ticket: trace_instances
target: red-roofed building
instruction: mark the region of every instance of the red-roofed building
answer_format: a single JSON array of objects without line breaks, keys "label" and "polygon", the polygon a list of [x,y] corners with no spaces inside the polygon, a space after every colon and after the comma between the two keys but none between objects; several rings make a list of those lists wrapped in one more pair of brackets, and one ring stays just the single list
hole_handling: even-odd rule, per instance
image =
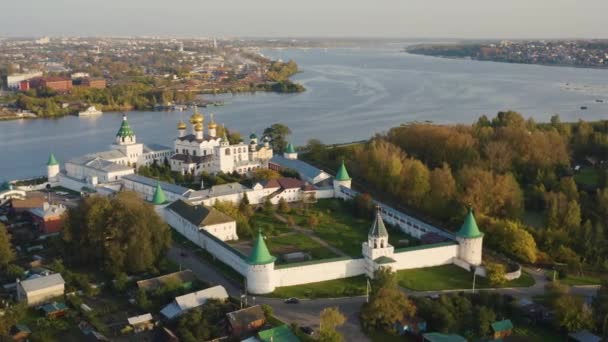
[{"label": "red-roofed building", "polygon": [[292,202],[301,201],[309,198],[314,195],[317,189],[310,184],[301,180],[294,178],[283,177],[278,179],[269,180],[263,184],[263,188],[274,191],[269,196],[272,203],[277,204],[282,197],[288,202]]},{"label": "red-roofed building", "polygon": [[43,77],[35,78],[30,80],[30,88],[42,88],[47,87],[56,91],[61,92],[66,92],[72,89],[72,80],[69,78],[51,76],[53,77]]}]

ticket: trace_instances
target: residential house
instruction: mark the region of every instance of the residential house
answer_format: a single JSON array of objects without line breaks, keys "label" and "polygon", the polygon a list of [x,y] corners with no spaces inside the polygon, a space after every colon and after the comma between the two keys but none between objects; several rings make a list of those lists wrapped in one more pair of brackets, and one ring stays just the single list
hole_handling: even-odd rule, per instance
[{"label": "residential house", "polygon": [[571,333],[568,336],[568,340],[572,341],[581,342],[601,342],[602,338],[598,336],[593,334],[587,330],[582,330],[577,332]]},{"label": "residential house", "polygon": [[30,213],[35,226],[43,233],[46,234],[53,233],[61,231],[63,224],[63,215],[67,209],[64,205],[60,204],[57,205],[44,202],[42,208],[34,208],[29,210]]},{"label": "residential house", "polygon": [[227,314],[228,322],[232,336],[237,337],[245,336],[259,330],[267,322],[263,311],[260,305],[256,305],[254,306],[231,312]]},{"label": "residential house", "polygon": [[210,299],[216,299],[222,301],[228,300],[228,294],[226,290],[223,286],[216,286],[207,289],[191,293],[181,296],[175,298],[173,302],[163,308],[160,313],[164,317],[169,320],[177,317],[189,310],[203,305]]},{"label": "residential house", "polygon": [[423,334],[423,342],[467,342],[467,340],[463,337],[459,335],[455,334],[445,334],[434,332],[430,332],[432,333],[427,333]]},{"label": "residential house", "polygon": [[152,315],[148,313],[145,314],[128,318],[128,323],[135,333],[142,332],[140,331],[152,330],[154,327],[154,323]]},{"label": "residential house", "polygon": [[27,325],[21,324],[17,324],[11,328],[10,333],[11,339],[14,341],[26,341],[31,334],[31,331]]},{"label": "residential house", "polygon": [[280,326],[258,332],[258,336],[259,340],[265,342],[299,342],[300,340],[292,331],[288,325],[285,324]]},{"label": "residential house", "polygon": [[190,289],[197,278],[191,270],[183,270],[185,271],[176,272],[145,280],[141,280],[137,282],[137,287],[145,291],[150,291],[158,289],[166,286],[170,284],[179,284],[180,287],[186,289]]},{"label": "residential house", "polygon": [[59,297],[64,295],[65,285],[65,281],[59,273],[49,275],[35,278],[22,281],[18,281],[17,288],[17,297],[19,301],[25,301],[30,306],[41,304],[46,302],[53,298]]},{"label": "residential house", "polygon": [[492,323],[491,325],[493,332],[494,339],[503,339],[511,335],[512,334],[513,326],[512,322],[508,319],[504,319],[506,320],[497,321]]},{"label": "residential house", "polygon": [[40,308],[44,313],[46,317],[52,318],[56,318],[64,316],[68,309],[66,305],[64,303],[60,302],[53,302],[51,303],[45,304],[40,307]]}]

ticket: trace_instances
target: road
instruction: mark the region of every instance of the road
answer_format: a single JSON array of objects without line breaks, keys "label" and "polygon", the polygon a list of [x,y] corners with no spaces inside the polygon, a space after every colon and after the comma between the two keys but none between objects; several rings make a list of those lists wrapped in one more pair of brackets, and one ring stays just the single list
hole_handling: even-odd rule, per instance
[{"label": "road", "polygon": [[[276,317],[287,323],[295,322],[302,326],[309,326],[317,330],[319,326],[319,314],[324,308],[337,306],[347,318],[347,322],[339,329],[344,335],[346,341],[370,341],[361,331],[358,316],[361,306],[365,301],[365,297],[347,297],[343,298],[310,300],[302,299],[299,304],[284,304],[283,299],[254,296],[248,296],[248,303],[267,304],[272,306]],[[176,263],[180,264],[182,268],[192,270],[199,279],[213,285],[223,285],[230,295],[236,298],[240,298],[242,287],[225,277],[213,267],[175,242],[168,254],[169,259]],[[483,289],[476,291],[489,291],[511,295],[517,298],[530,298],[534,296],[544,294],[544,287],[548,283],[543,270],[528,268],[524,270],[533,276],[535,283],[532,287],[520,288]],[[471,289],[433,291],[413,291],[402,289],[409,296],[429,296],[454,292],[471,291]],[[599,286],[574,286],[570,288],[572,294],[584,296],[591,296],[595,295]]]}]

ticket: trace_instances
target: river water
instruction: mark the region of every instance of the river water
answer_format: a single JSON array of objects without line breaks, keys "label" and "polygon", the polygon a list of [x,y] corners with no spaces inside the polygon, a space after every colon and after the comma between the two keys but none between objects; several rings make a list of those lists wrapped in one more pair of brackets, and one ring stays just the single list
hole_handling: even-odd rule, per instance
[{"label": "river water", "polygon": [[[252,132],[260,133],[266,127],[278,121],[287,125],[294,131],[291,140],[297,144],[304,144],[309,138],[317,138],[326,143],[345,142],[367,138],[392,126],[413,121],[431,121],[437,123],[472,123],[482,114],[492,116],[501,110],[513,109],[539,121],[546,121],[555,113],[560,114],[563,121],[583,119],[588,120],[608,118],[608,70],[540,66],[447,59],[410,55],[399,51],[400,47],[377,49],[297,49],[264,51],[266,55],[284,60],[295,59],[303,71],[293,78],[306,86],[307,91],[300,94],[280,94],[262,93],[218,96],[226,101],[226,106],[201,109],[206,114],[210,111],[216,112],[216,121],[247,136]],[[87,153],[109,149],[120,123],[121,115],[117,113],[107,113],[97,118],[66,117],[46,120],[20,120],[0,122],[0,181],[44,174],[48,154],[53,151],[60,161]],[[170,145],[176,133],[177,120],[189,118],[188,112],[130,112],[128,118],[140,142]],[[580,106],[587,106],[588,110],[581,110]],[[606,100],[599,104],[596,99]]]}]

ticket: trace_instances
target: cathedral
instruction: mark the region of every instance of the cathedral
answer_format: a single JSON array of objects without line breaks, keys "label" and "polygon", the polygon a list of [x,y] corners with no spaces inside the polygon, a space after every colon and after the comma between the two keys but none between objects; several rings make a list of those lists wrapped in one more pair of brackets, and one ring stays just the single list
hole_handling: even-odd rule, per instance
[{"label": "cathedral", "polygon": [[236,172],[240,174],[246,174],[255,169],[268,167],[268,162],[273,156],[273,152],[270,147],[268,137],[259,142],[255,133],[250,135],[249,143],[240,142],[236,144],[230,144],[225,129],[221,127],[222,137],[218,133],[218,127],[212,115],[205,133],[205,117],[195,108],[194,112],[190,118],[191,130],[187,135],[188,125],[182,121],[177,124],[178,136],[174,141],[174,152],[170,159],[171,170],[197,176],[205,172],[209,174]]}]

